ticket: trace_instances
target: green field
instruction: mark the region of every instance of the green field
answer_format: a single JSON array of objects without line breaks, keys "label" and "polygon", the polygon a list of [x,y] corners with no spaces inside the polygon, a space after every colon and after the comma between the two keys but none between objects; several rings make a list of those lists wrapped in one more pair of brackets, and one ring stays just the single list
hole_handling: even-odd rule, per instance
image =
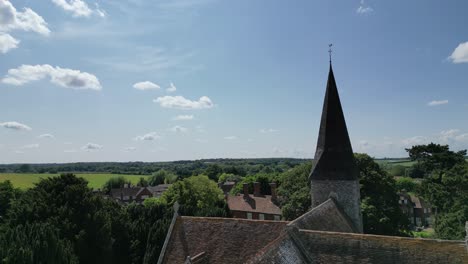
[{"label": "green field", "polygon": [[[6,180],[10,180],[12,182],[13,186],[22,189],[26,189],[34,186],[34,183],[38,183],[40,179],[57,176],[60,174],[36,174],[24,173],[26,174],[18,173],[0,173],[0,183]],[[134,184],[136,184],[141,177],[147,178],[150,176],[138,175],[126,175],[97,173],[83,174],[77,174],[76,175],[85,179],[89,182],[89,187],[96,189],[101,188],[108,179],[115,177],[123,176]]]}]

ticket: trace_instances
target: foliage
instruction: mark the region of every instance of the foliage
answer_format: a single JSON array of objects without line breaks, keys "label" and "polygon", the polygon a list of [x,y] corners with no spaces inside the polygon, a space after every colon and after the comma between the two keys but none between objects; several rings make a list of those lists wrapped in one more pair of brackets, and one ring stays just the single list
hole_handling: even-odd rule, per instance
[{"label": "foliage", "polygon": [[397,191],[402,191],[404,190],[408,192],[414,192],[416,188],[417,185],[411,178],[407,177],[401,177],[396,180],[396,187]]},{"label": "foliage", "polygon": [[364,232],[372,234],[391,235],[403,235],[408,229],[408,221],[401,211],[398,204],[398,199],[395,180],[390,176],[369,156],[365,154],[355,154],[356,162],[360,172],[360,180],[361,208],[363,219]]},{"label": "foliage", "polygon": [[24,225],[19,225],[9,229],[4,232],[0,232],[0,260],[4,263],[48,263],[55,264],[68,263],[70,264],[79,262],[73,252],[73,248],[69,240],[59,239],[59,231],[51,225],[47,223],[29,223]]},{"label": "foliage", "polygon": [[156,171],[150,178],[149,177],[148,184],[151,186],[155,186],[161,184],[171,184],[177,181],[178,177],[176,174],[169,172],[163,169]]},{"label": "foliage", "polygon": [[299,165],[292,169],[281,174],[279,177],[280,184],[278,188],[278,194],[281,198],[280,200],[283,217],[287,220],[292,220],[303,214],[309,210],[311,205],[309,175],[313,164],[309,162]]},{"label": "foliage", "polygon": [[140,177],[140,178],[137,183],[137,186],[142,187],[147,187],[149,185],[148,180],[143,177]]},{"label": "foliage", "polygon": [[3,218],[10,207],[11,205],[11,201],[18,197],[20,195],[20,191],[19,190],[14,188],[10,181],[6,180],[8,181],[2,182],[0,182],[0,222],[1,224]]},{"label": "foliage", "polygon": [[120,177],[115,177],[111,178],[103,185],[102,189],[104,193],[110,193],[111,189],[118,188],[123,188],[125,184],[131,184],[131,182],[124,177],[122,176],[118,176]]},{"label": "foliage", "polygon": [[443,174],[457,164],[464,163],[467,152],[466,150],[456,152],[449,150],[449,145],[442,145],[431,143],[427,145],[418,145],[411,147],[413,148],[406,149],[411,159],[417,162],[426,173],[427,174],[434,173],[437,179],[441,183]]},{"label": "foliage", "polygon": [[424,178],[425,174],[425,172],[423,168],[419,163],[416,163],[408,169],[408,176],[412,178]]},{"label": "foliage", "polygon": [[399,165],[394,165],[393,167],[392,165],[389,171],[389,175],[394,176],[405,176],[405,172],[407,168],[405,166]]},{"label": "foliage", "polygon": [[237,175],[226,173],[224,173],[219,176],[218,181],[219,183],[223,183],[228,181],[233,182],[238,182],[242,180],[242,177],[241,177]]},{"label": "foliage", "polygon": [[219,206],[224,204],[223,193],[218,187],[216,183],[203,174],[198,176],[193,176],[177,182],[172,185],[166,192],[164,192],[161,198],[165,200],[168,205],[172,206],[176,201],[183,206],[196,210],[200,210]]}]

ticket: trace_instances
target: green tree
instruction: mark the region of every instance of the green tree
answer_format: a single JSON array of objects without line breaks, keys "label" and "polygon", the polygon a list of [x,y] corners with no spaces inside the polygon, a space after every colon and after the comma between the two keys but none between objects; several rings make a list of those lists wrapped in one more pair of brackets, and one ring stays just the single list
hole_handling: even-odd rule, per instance
[{"label": "green tree", "polygon": [[242,180],[242,177],[232,174],[224,173],[220,175],[218,179],[218,182],[221,183],[228,182],[226,181],[238,182]]},{"label": "green tree", "polygon": [[19,196],[20,192],[17,188],[16,190],[8,179],[7,181],[1,182],[0,183],[0,223],[1,223],[11,205],[12,200],[13,200]]},{"label": "green tree", "polygon": [[176,174],[169,172],[163,169],[161,169],[156,172],[149,178],[148,183],[151,186],[155,186],[157,185],[166,183],[167,184],[171,184],[175,182],[178,178]]},{"label": "green tree", "polygon": [[125,184],[131,184],[131,182],[123,176],[119,176],[117,177],[113,177],[108,180],[103,186],[103,192],[109,194],[112,189],[117,188],[123,188]]},{"label": "green tree", "polygon": [[143,187],[147,187],[149,185],[148,181],[143,177],[140,177],[139,182],[138,180],[137,186]]},{"label": "green tree", "polygon": [[355,154],[356,162],[360,172],[360,183],[361,207],[363,219],[364,232],[372,234],[389,235],[401,235],[408,231],[408,219],[404,216],[399,207],[396,185],[394,178],[386,173],[371,157],[366,154]]},{"label": "green tree", "polygon": [[297,166],[281,174],[279,177],[280,184],[278,188],[278,194],[281,198],[280,201],[283,217],[287,220],[293,220],[306,212],[310,209],[311,203],[309,176],[312,166],[311,161]]},{"label": "green tree", "polygon": [[411,178],[407,177],[401,177],[396,180],[396,189],[399,191],[405,190],[408,192],[414,192],[416,188],[417,185]]},{"label": "green tree", "polygon": [[449,145],[442,145],[431,143],[427,145],[417,145],[410,148],[406,150],[412,160],[417,162],[426,173],[427,174],[433,174],[439,183],[442,182],[442,177],[445,172],[453,167],[457,164],[464,163],[467,152],[466,150],[456,152],[449,150]]},{"label": "green tree", "polygon": [[219,165],[217,164],[210,164],[205,170],[204,174],[208,176],[210,180],[211,179],[217,181],[219,176],[223,171]]},{"label": "green tree", "polygon": [[51,225],[46,223],[29,223],[25,225],[19,225],[9,229],[4,232],[0,232],[0,259],[2,263],[46,263],[57,264],[66,263],[70,264],[74,263],[78,263],[78,258],[74,255],[72,244],[67,240],[58,238],[60,235],[58,230]]},{"label": "green tree", "polygon": [[389,174],[392,176],[405,176],[406,167],[405,167],[401,165],[392,165],[389,170]]}]

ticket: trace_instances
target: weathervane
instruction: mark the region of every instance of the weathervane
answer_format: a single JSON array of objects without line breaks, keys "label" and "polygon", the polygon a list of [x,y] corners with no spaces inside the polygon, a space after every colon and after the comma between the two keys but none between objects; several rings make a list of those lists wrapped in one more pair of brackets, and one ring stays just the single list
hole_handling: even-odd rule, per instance
[{"label": "weathervane", "polygon": [[329,55],[329,59],[330,65],[332,61],[331,57],[332,59],[332,48],[333,44],[329,44],[328,47],[329,45],[329,51],[328,49]]}]

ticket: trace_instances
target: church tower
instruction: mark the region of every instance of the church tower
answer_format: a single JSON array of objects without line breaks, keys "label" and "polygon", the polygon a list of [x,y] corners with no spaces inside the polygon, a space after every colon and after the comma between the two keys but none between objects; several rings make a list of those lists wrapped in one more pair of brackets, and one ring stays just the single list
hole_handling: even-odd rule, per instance
[{"label": "church tower", "polygon": [[310,175],[312,207],[315,207],[326,201],[330,196],[335,199],[343,211],[347,214],[357,230],[361,233],[363,232],[362,218],[360,207],[360,199],[359,172],[354,157],[352,148],[347,129],[346,124],[337,89],[332,67],[330,62],[328,79],[321,120],[319,133],[313,168]]}]

